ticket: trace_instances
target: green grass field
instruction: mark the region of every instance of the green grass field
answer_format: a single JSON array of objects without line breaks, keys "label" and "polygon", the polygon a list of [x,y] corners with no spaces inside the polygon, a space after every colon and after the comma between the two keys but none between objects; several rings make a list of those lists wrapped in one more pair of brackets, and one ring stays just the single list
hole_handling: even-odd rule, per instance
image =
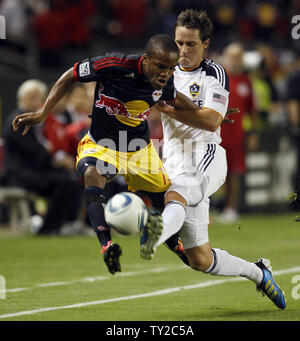
[{"label": "green grass field", "polygon": [[164,246],[160,247],[152,261],[139,259],[139,242],[137,236],[115,236],[114,240],[119,242],[123,246],[122,272],[113,276],[108,273],[100,254],[96,237],[85,236],[71,237],[40,237],[29,235],[12,237],[0,230],[0,273],[6,280],[6,299],[0,299],[0,321],[145,321],[300,321],[300,253],[300,222],[295,222],[293,214],[267,216],[259,215],[242,217],[239,225],[220,225],[214,222],[210,228],[210,237],[212,246],[221,248],[250,261],[255,261],[260,257],[271,258],[275,278],[285,293],[288,307],[283,311],[276,308],[271,301],[257,292],[253,282],[233,277],[216,277],[197,272],[188,268]]}]

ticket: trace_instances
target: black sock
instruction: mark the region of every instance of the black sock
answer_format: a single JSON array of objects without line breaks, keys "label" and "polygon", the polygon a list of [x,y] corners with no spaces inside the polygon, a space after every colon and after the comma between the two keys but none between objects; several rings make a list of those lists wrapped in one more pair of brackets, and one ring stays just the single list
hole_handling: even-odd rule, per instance
[{"label": "black sock", "polygon": [[84,192],[85,201],[86,201],[87,214],[89,218],[91,224],[98,238],[101,245],[103,246],[107,245],[107,242],[111,240],[110,228],[107,226],[104,215],[104,208],[102,204],[106,203],[106,199],[104,195],[104,190],[99,187],[93,186],[89,186],[91,187],[86,188]]}]

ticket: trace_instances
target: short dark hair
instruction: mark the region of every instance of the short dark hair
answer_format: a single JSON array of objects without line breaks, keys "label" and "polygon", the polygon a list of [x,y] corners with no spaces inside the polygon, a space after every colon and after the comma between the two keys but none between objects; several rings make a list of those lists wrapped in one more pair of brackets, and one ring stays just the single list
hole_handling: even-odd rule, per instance
[{"label": "short dark hair", "polygon": [[168,35],[164,34],[159,34],[151,37],[148,41],[146,47],[145,52],[150,58],[154,56],[157,52],[159,50],[165,51],[166,52],[170,52],[179,53],[178,48],[174,40],[174,38]]},{"label": "short dark hair", "polygon": [[213,26],[211,19],[210,19],[205,11],[200,11],[192,9],[188,9],[181,12],[178,17],[175,25],[175,29],[180,26],[187,27],[185,28],[192,29],[198,29],[200,34],[200,38],[202,42],[203,42],[212,36]]}]

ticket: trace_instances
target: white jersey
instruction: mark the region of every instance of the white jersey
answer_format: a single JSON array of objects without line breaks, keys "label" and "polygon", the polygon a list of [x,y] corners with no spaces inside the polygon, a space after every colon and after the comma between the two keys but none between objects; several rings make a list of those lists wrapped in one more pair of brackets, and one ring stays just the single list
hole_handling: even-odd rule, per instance
[{"label": "white jersey", "polygon": [[[177,66],[174,73],[174,83],[177,90],[186,96],[201,108],[210,108],[218,112],[224,117],[227,111],[229,96],[229,82],[227,74],[224,68],[219,64],[211,60],[203,59],[199,67],[192,71],[186,71]],[[164,141],[163,152],[163,158],[166,169],[171,178],[182,172],[183,166],[186,169],[190,160],[194,164],[198,164],[197,160],[194,160],[195,156],[197,150],[207,148],[207,143],[214,144],[218,144],[221,142],[220,129],[219,127],[215,133],[190,127],[162,113],[162,120]]]}]

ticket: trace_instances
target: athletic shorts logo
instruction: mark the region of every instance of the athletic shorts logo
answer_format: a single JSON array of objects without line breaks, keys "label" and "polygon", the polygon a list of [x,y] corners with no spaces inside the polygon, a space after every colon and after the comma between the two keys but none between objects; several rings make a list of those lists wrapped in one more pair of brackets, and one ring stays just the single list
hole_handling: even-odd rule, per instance
[{"label": "athletic shorts logo", "polygon": [[90,74],[90,69],[89,62],[85,62],[85,63],[79,65],[79,73],[80,77],[86,76]]},{"label": "athletic shorts logo", "polygon": [[93,149],[88,149],[83,152],[83,155],[90,154],[98,153],[97,152],[97,150],[92,148]]}]

